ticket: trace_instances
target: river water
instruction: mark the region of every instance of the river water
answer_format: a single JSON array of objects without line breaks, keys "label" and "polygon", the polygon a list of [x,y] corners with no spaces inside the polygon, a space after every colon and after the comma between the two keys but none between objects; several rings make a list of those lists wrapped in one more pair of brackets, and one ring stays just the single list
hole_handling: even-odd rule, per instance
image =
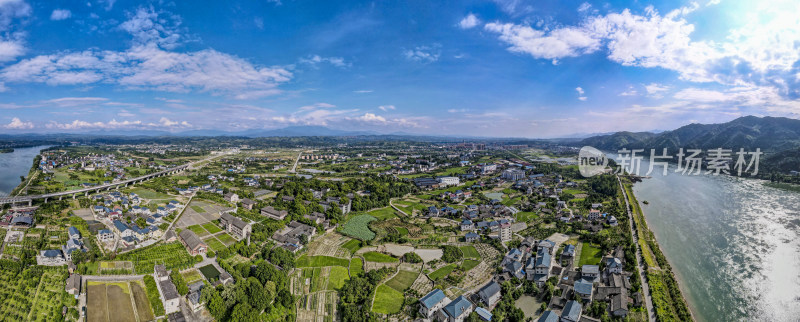
[{"label": "river water", "polygon": [[11,153],[0,153],[0,197],[8,196],[9,193],[21,183],[20,176],[27,176],[29,171],[32,166],[34,158],[38,155],[41,150],[47,148],[47,146],[37,146],[39,147],[15,148],[15,151]]},{"label": "river water", "polygon": [[[689,176],[669,172],[667,176],[662,176],[657,166],[652,178],[634,185],[634,191],[643,209],[649,225],[671,265],[696,319],[700,321],[800,321],[800,243],[797,238],[800,227],[800,193],[765,187],[763,181],[711,175]],[[643,175],[647,168],[647,163],[643,162]],[[650,205],[642,204],[646,200]]]}]

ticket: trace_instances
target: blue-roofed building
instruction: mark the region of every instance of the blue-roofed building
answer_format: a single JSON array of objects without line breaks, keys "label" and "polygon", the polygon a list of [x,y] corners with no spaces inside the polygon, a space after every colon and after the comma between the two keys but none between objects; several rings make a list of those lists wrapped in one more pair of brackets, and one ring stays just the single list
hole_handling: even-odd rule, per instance
[{"label": "blue-roofed building", "polygon": [[81,237],[81,235],[79,231],[76,227],[72,226],[71,226],[69,227],[68,228],[68,234],[69,238],[74,239],[80,239]]},{"label": "blue-roofed building", "polygon": [[108,242],[113,240],[114,236],[111,230],[105,229],[103,229],[98,231],[97,238],[99,240],[102,242]]},{"label": "blue-roofed building", "polygon": [[574,283],[574,292],[580,296],[584,301],[591,301],[593,293],[593,285],[590,281],[580,280]]},{"label": "blue-roofed building", "polygon": [[462,221],[460,227],[462,231],[465,231],[474,229],[474,226],[472,221],[466,219]]},{"label": "blue-roofed building", "polygon": [[466,242],[474,242],[478,240],[479,240],[480,236],[476,233],[474,232],[470,232],[466,234],[465,237]]},{"label": "blue-roofed building", "polygon": [[582,312],[582,308],[581,304],[576,301],[572,300],[566,303],[562,312],[561,317],[561,321],[570,322],[579,322]]},{"label": "blue-roofed building", "polygon": [[488,310],[481,307],[477,307],[475,310],[476,314],[484,321],[491,321],[493,316]]},{"label": "blue-roofed building", "polygon": [[42,250],[37,258],[37,264],[40,265],[55,266],[62,265],[66,264],[66,260],[64,259],[63,254],[61,250],[55,249],[57,250]]},{"label": "blue-roofed building", "polygon": [[420,307],[419,311],[421,315],[427,319],[431,319],[434,314],[450,302],[449,298],[446,297],[444,293],[441,289],[435,289],[420,299]]},{"label": "blue-roofed building", "polygon": [[465,320],[473,310],[473,305],[465,296],[460,296],[445,306],[440,312],[440,319],[445,320],[449,322],[461,322]]},{"label": "blue-roofed building", "polygon": [[555,312],[548,310],[543,313],[541,317],[536,321],[539,322],[556,322],[560,321],[558,316]]},{"label": "blue-roofed building", "polygon": [[543,240],[538,243],[537,248],[537,252],[547,251],[550,254],[554,253],[553,252],[553,248],[555,247],[555,243],[553,241],[547,240]]},{"label": "blue-roofed building", "polygon": [[564,250],[561,255],[561,259],[562,265],[571,265],[573,262],[575,255],[575,246],[573,245],[565,245]]},{"label": "blue-roofed building", "polygon": [[114,227],[120,235],[123,238],[132,236],[135,232],[131,230],[129,226],[119,220],[114,220],[113,223]]}]

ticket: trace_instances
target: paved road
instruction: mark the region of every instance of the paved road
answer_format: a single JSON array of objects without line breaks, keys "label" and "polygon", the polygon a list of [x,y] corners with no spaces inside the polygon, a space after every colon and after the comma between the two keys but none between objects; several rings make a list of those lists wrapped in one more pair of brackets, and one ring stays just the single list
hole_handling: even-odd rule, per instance
[{"label": "paved road", "polygon": [[638,242],[638,235],[633,225],[633,216],[626,192],[619,177],[617,176],[618,181],[623,194],[623,198],[625,202],[629,220],[629,224],[632,234],[633,241],[636,247],[636,253],[637,267],[640,277],[642,288],[642,292],[645,299],[645,303],[648,313],[648,321],[656,321],[656,317],[650,292],[649,285],[646,280],[645,276],[644,267],[640,246]]},{"label": "paved road", "polygon": [[298,155],[292,167],[288,172],[295,173],[296,171],[297,166],[299,162],[301,156],[303,152],[301,151]]}]

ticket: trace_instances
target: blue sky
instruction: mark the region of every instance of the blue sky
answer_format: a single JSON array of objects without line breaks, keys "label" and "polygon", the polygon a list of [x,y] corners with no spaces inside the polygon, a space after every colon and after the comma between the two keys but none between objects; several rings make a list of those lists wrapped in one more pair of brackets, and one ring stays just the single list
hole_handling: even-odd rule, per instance
[{"label": "blue sky", "polygon": [[693,122],[724,122],[746,114],[799,117],[800,105],[800,5],[795,1],[619,1],[603,2],[522,0],[362,2],[340,1],[189,1],[173,2],[0,0],[0,133],[154,130],[176,132],[211,129],[231,131],[279,128],[296,125],[320,125],[338,129],[433,134],[520,137],[546,137],[625,130],[669,130]]}]

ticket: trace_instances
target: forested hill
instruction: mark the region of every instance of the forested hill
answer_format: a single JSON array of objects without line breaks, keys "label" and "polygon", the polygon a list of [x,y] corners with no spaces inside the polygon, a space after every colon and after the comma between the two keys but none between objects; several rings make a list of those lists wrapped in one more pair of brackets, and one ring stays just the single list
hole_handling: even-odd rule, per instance
[{"label": "forested hill", "polygon": [[591,137],[580,141],[580,145],[589,145],[601,149],[615,150],[623,147],[632,148],[667,148],[674,150],[681,147],[686,148],[710,149],[717,148],[744,148],[749,151],[758,148],[766,152],[778,152],[800,147],[800,120],[778,117],[765,117],[745,116],[726,123],[714,124],[690,124],[677,129],[656,134],[645,132],[619,132],[609,135]]},{"label": "forested hill", "polygon": [[765,168],[772,171],[786,172],[790,170],[800,170],[800,120],[780,117],[767,117],[745,116],[726,123],[714,124],[690,124],[677,129],[656,134],[644,132],[635,133],[629,132],[619,132],[609,135],[591,137],[578,142],[579,146],[589,145],[602,150],[615,151],[621,148],[639,148],[660,150],[667,147],[672,155],[680,148],[705,150],[720,148],[732,149],[737,152],[740,147],[752,152],[759,148],[765,153],[762,159]]}]

